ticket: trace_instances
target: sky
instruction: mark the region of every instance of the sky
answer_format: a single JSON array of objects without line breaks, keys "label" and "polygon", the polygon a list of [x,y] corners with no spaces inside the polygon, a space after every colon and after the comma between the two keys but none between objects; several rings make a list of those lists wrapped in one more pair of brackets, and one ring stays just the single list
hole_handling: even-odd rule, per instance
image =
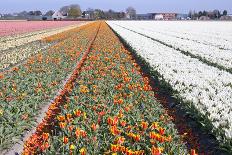
[{"label": "sky", "polygon": [[187,13],[191,10],[197,10],[195,11],[206,10],[211,10],[218,9],[222,11],[225,9],[230,13],[232,13],[232,0],[0,0],[0,13],[10,13],[19,12],[24,10],[28,11],[33,10],[40,10],[44,12],[51,9],[54,10],[58,10],[60,7],[71,4],[79,4],[82,10],[89,8],[98,8],[103,10],[107,10],[112,9],[116,11],[123,11],[129,6],[134,7],[137,11],[137,13],[165,12]]}]

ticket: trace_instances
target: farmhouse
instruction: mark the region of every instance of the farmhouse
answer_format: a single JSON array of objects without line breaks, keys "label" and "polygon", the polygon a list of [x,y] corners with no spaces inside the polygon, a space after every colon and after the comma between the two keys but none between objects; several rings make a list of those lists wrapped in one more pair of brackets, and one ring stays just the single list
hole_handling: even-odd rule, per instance
[{"label": "farmhouse", "polygon": [[177,17],[177,13],[149,13],[152,15],[152,19],[157,20],[175,20]]},{"label": "farmhouse", "polygon": [[161,14],[156,14],[154,18],[156,20],[164,20],[164,16]]},{"label": "farmhouse", "polygon": [[90,10],[86,11],[83,11],[82,16],[82,18],[89,19],[93,19],[94,18],[94,14],[95,14],[94,10]]},{"label": "farmhouse", "polygon": [[232,20],[232,16],[226,15],[228,16],[222,16],[221,15],[220,20]]},{"label": "farmhouse", "polygon": [[201,20],[209,20],[211,19],[207,16],[202,16],[198,19]]},{"label": "farmhouse", "polygon": [[60,11],[56,11],[52,16],[52,19],[55,20],[61,20],[65,18],[67,17],[65,15],[64,17]]},{"label": "farmhouse", "polygon": [[163,19],[166,20],[175,20],[177,15],[176,13],[160,13],[163,15]]}]

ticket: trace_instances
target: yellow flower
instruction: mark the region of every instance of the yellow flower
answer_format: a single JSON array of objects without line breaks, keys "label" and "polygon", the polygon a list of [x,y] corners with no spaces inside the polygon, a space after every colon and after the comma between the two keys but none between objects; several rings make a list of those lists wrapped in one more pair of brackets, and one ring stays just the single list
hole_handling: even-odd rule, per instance
[{"label": "yellow flower", "polygon": [[20,96],[25,97],[27,96],[27,93],[21,93],[23,94]]},{"label": "yellow flower", "polygon": [[73,150],[77,147],[75,145],[71,144],[69,148],[71,149],[69,150]]},{"label": "yellow flower", "polygon": [[0,109],[0,116],[3,115],[3,111],[4,110]]},{"label": "yellow flower", "polygon": [[87,115],[85,111],[83,114],[83,118],[86,119],[87,117]]},{"label": "yellow flower", "polygon": [[88,93],[89,91],[88,87],[83,85],[80,85],[80,92],[83,93]]},{"label": "yellow flower", "polygon": [[81,148],[79,151],[81,155],[85,155],[87,151],[86,152],[86,148]]}]

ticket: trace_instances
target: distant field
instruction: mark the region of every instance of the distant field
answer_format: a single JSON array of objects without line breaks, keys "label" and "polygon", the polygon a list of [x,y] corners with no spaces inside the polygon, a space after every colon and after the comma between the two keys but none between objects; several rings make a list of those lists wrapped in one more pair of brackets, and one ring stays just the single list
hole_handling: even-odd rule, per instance
[{"label": "distant field", "polygon": [[19,34],[41,30],[47,29],[54,28],[62,27],[79,23],[79,21],[4,21],[6,20],[2,21],[0,19],[0,36],[5,36]]}]

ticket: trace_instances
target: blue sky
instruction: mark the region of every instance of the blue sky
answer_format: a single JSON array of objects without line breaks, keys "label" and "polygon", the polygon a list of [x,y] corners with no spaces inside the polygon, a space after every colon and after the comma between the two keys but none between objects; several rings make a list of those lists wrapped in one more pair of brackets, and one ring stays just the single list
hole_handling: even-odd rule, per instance
[{"label": "blue sky", "polygon": [[0,13],[7,13],[18,12],[24,10],[38,10],[45,11],[51,9],[56,10],[65,5],[72,4],[79,4],[84,11],[87,7],[94,8],[99,8],[105,10],[112,9],[118,11],[126,10],[125,7],[132,6],[136,9],[138,13],[157,12],[167,12],[188,13],[189,9],[198,11],[203,9],[210,10],[217,9],[222,10],[226,9],[230,13],[232,13],[232,0],[0,0]]}]

